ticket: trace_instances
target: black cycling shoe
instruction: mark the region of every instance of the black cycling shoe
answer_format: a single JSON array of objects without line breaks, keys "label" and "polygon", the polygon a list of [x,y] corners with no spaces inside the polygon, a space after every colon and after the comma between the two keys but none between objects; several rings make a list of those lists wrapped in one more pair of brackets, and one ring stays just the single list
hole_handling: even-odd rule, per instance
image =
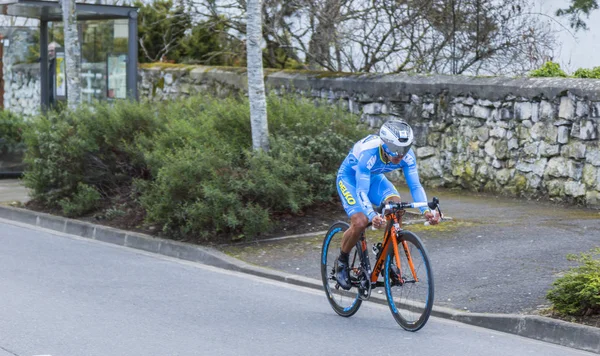
[{"label": "black cycling shoe", "polygon": [[335,263],[335,278],[338,283],[342,289],[347,290],[351,289],[351,285],[349,276],[349,272],[348,263],[337,259]]}]

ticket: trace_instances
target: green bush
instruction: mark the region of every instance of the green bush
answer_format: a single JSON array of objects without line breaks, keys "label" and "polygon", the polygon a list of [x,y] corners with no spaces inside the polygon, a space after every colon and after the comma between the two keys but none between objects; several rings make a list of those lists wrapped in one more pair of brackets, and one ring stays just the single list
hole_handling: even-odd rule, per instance
[{"label": "green bush", "polygon": [[[559,64],[552,62],[547,62],[539,68],[530,72],[530,77],[570,77],[561,69]],[[576,70],[571,77],[577,78],[600,79],[600,67],[595,67],[591,69],[581,68]]]},{"label": "green bush", "polygon": [[598,314],[600,314],[600,259],[594,257],[600,256],[600,248],[596,248],[591,253],[583,254],[579,256],[569,255],[568,258],[580,263],[580,265],[571,269],[562,277],[556,280],[553,284],[554,288],[547,293],[547,298],[553,303],[553,309],[561,314],[576,316]]},{"label": "green bush", "polygon": [[31,189],[32,197],[51,207],[57,207],[60,200],[74,196],[80,182],[94,187],[105,196],[111,195],[122,187],[130,184],[132,178],[144,176],[146,172],[143,157],[133,144],[138,136],[155,131],[157,125],[155,112],[146,105],[124,101],[112,106],[108,104],[100,104],[90,107],[82,107],[74,111],[51,112],[47,115],[34,118],[24,135],[25,142],[28,148],[25,160],[28,166],[24,176],[25,185]]},{"label": "green bush", "polygon": [[600,79],[600,67],[595,67],[591,69],[578,69],[573,75],[573,77],[578,78]]},{"label": "green bush", "polygon": [[80,182],[101,195],[103,199],[115,201],[114,194],[127,193],[127,198],[144,211],[146,223],[160,226],[166,236],[186,239],[209,238],[217,233],[235,237],[252,236],[268,230],[272,224],[271,218],[273,213],[295,213],[309,208],[316,203],[330,201],[335,195],[335,175],[339,165],[354,142],[365,135],[366,131],[357,127],[358,118],[337,106],[317,105],[311,100],[274,97],[267,98],[271,152],[252,152],[249,104],[247,99],[220,99],[207,96],[196,96],[187,99],[153,105],[145,103],[117,103],[114,107],[102,104],[73,111],[66,111],[36,118],[25,136],[31,151],[26,158],[31,167],[25,174],[26,185],[31,188],[35,199],[49,206],[61,207],[66,215],[77,215],[90,211],[84,202],[94,202],[91,190],[79,186]]},{"label": "green bush", "polygon": [[271,225],[270,214],[282,212],[298,212],[318,202],[329,201],[335,193],[335,175],[339,165],[356,139],[365,135],[365,131],[358,129],[356,117],[336,107],[324,106],[316,107],[310,100],[269,97],[268,102],[271,151],[267,154],[251,152],[251,134],[248,104],[246,100],[221,100],[210,98],[193,98],[183,103],[180,108],[171,110],[170,120],[165,130],[139,142],[140,149],[148,153],[147,160],[156,179],[152,182],[138,182],[138,190],[142,192],[140,201],[147,213],[147,221],[162,226],[164,232],[180,236],[196,235],[205,238],[215,233],[231,233],[251,236],[268,230]]},{"label": "green bush", "polygon": [[100,193],[94,188],[83,183],[79,183],[76,190],[71,198],[65,198],[59,201],[59,204],[62,208],[63,212],[66,216],[73,217],[80,216],[96,209],[101,199]]},{"label": "green bush", "polygon": [[531,77],[567,77],[567,74],[561,69],[559,64],[549,61],[542,65],[542,67],[532,71],[530,74]]},{"label": "green bush", "polygon": [[20,116],[12,113],[6,110],[0,110],[0,153],[19,151],[24,150],[25,146],[23,139],[23,132],[26,126],[24,119]]}]

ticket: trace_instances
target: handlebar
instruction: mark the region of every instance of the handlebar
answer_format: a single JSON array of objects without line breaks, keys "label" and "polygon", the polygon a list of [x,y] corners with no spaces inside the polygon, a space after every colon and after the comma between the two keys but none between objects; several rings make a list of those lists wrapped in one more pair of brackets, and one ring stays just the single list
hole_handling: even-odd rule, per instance
[{"label": "handlebar", "polygon": [[400,210],[404,210],[408,208],[418,208],[427,207],[433,210],[437,210],[441,213],[439,209],[439,199],[434,196],[431,202],[415,202],[411,203],[405,202],[401,202],[397,203],[393,202],[384,202],[375,210],[380,214],[386,215],[388,211],[394,212]]}]

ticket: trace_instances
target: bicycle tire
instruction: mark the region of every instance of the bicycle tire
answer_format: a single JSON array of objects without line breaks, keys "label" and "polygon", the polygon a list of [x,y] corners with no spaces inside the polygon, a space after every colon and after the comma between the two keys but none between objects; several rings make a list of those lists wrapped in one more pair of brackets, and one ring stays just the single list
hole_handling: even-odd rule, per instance
[{"label": "bicycle tire", "polygon": [[[400,273],[405,282],[402,286],[394,276],[397,272],[394,251],[391,245],[386,258],[384,272],[386,296],[390,310],[396,321],[403,329],[414,332],[420,330],[428,320],[434,303],[434,280],[431,265],[425,248],[419,237],[410,231],[402,231],[398,236],[398,249],[400,256]],[[407,243],[418,281],[415,280],[408,264],[402,241]]]},{"label": "bicycle tire", "polygon": [[[332,277],[334,272],[334,264],[339,254],[343,234],[350,226],[344,222],[336,222],[330,228],[325,236],[323,243],[321,257],[321,272],[323,285],[328,301],[335,312],[339,315],[345,317],[349,317],[355,314],[361,306],[362,301],[359,297],[358,289],[354,287],[347,291],[342,289]],[[360,259],[355,246],[351,251],[349,261],[351,265],[349,266],[351,270],[355,267],[360,267]]]}]

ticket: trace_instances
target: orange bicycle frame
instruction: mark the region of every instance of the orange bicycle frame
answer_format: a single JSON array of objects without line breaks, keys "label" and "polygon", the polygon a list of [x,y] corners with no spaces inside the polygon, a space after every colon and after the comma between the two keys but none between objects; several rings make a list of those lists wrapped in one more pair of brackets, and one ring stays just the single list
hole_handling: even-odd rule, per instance
[{"label": "orange bicycle frame", "polygon": [[[379,256],[375,264],[371,277],[371,283],[376,283],[384,265],[387,253],[383,253],[389,251],[390,244],[391,242],[393,248],[395,261],[401,276],[401,266],[397,238],[397,232],[395,227],[395,223],[399,223],[400,229],[402,226],[402,217],[403,213],[397,214],[390,214],[386,216],[388,223],[386,228],[382,245]],[[419,281],[418,280],[410,252],[406,241],[402,241],[402,246],[407,258],[408,264],[415,281]]]}]

